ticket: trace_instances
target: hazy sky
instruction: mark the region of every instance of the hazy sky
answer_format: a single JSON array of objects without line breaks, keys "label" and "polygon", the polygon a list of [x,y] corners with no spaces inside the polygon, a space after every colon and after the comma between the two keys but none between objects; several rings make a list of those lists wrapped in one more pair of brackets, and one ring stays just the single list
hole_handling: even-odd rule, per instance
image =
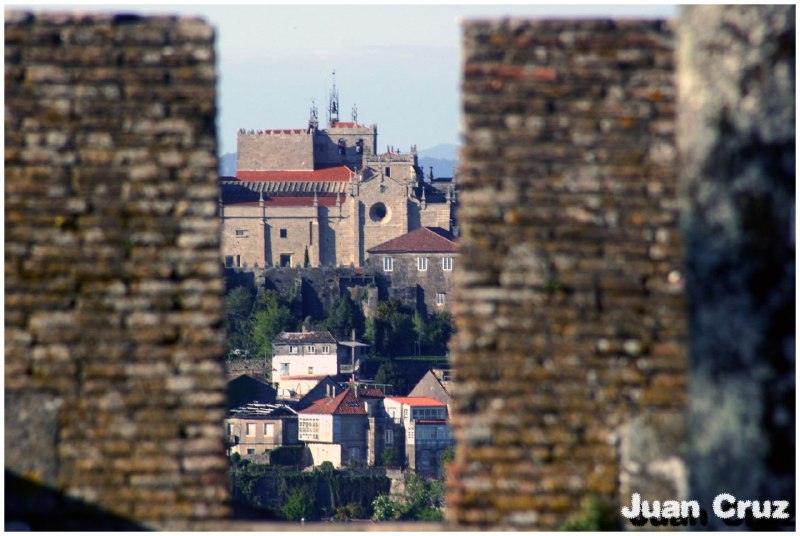
[{"label": "hazy sky", "polygon": [[358,122],[378,125],[379,149],[391,145],[406,151],[414,144],[421,150],[443,143],[459,143],[460,19],[509,16],[532,17],[586,17],[645,18],[677,16],[677,7],[647,4],[629,5],[512,5],[504,6],[458,5],[253,5],[224,6],[206,5],[72,5],[58,4],[35,9],[92,11],[96,10],[151,14],[201,15],[217,29],[218,70],[219,74],[218,127],[221,153],[235,151],[237,129],[303,128],[307,123],[312,98],[316,101],[322,124],[326,124],[327,89],[331,87],[334,69],[340,97],[340,120],[351,120],[352,104],[358,105]]}]

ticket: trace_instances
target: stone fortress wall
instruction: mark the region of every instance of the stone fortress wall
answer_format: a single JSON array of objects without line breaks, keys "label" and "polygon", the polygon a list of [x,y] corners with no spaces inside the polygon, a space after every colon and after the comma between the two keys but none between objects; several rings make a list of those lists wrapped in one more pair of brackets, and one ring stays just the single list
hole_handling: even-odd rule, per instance
[{"label": "stone fortress wall", "polygon": [[[677,24],[677,59],[673,24],[654,21],[497,21],[466,24],[463,102],[466,124],[460,217],[462,233],[454,311],[459,334],[452,344],[456,462],[447,471],[448,525],[463,528],[555,528],[579,512],[581,500],[594,494],[620,505],[632,491],[706,500],[723,489],[743,499],[794,498],[795,401],[794,326],[795,7],[791,6],[689,7]],[[216,153],[213,30],[200,20],[164,17],[40,15],[6,13],[5,279],[5,386],[6,522],[22,521],[35,528],[237,528],[220,521],[230,513],[223,446],[224,374]]]},{"label": "stone fortress wall", "polygon": [[230,513],[222,423],[225,409],[224,340],[217,198],[216,86],[214,32],[204,21],[191,18],[5,13],[5,425],[6,523],[24,519],[35,528],[185,528],[189,522],[226,518]]},{"label": "stone fortress wall", "polygon": [[[645,473],[651,462],[668,461],[681,447],[686,380],[686,323],[682,280],[683,260],[678,228],[675,128],[674,38],[672,26],[662,21],[542,21],[508,20],[469,23],[464,28],[465,57],[463,91],[466,143],[461,164],[461,258],[456,272],[454,314],[458,333],[451,343],[454,369],[453,428],[458,443],[457,470],[449,482],[450,516],[454,522],[489,527],[557,529],[588,494],[622,500],[630,494],[630,479],[640,484],[648,475],[619,476],[634,460]],[[641,439],[649,432],[663,442],[631,456],[654,456],[652,460],[626,459],[620,455],[630,434]],[[676,470],[666,475],[659,489],[671,496],[684,487],[679,457]]]},{"label": "stone fortress wall", "polygon": [[[608,502],[621,527],[633,528],[618,512],[637,492],[645,499],[697,499],[708,514],[708,528],[730,528],[711,511],[715,495],[726,492],[741,500],[790,500],[795,496],[794,217],[795,191],[795,8],[791,6],[695,6],[686,9],[677,23],[679,42],[676,52],[674,24],[661,21],[482,20],[464,25],[463,99],[465,123],[459,218],[463,231],[454,310],[458,334],[453,342],[455,463],[448,473],[449,520],[457,525],[487,528],[554,529],[580,512],[581,502],[592,496]],[[762,527],[779,528],[782,521],[766,521]]]}]

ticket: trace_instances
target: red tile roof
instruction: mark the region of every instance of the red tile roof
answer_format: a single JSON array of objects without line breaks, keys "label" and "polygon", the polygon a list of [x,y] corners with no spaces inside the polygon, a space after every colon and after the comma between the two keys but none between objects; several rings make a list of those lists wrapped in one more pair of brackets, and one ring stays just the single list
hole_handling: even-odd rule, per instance
[{"label": "red tile roof", "polygon": [[367,411],[365,410],[363,401],[357,398],[351,389],[346,389],[333,398],[327,397],[317,401],[309,407],[298,413],[305,414],[347,415],[366,415]]},{"label": "red tile roof", "polygon": [[[314,196],[288,196],[286,197],[270,197],[264,199],[264,205],[268,207],[272,206],[276,207],[313,206]],[[322,206],[329,207],[336,206],[336,197],[332,196],[318,196],[318,206]],[[225,203],[225,206],[259,206],[259,201],[248,201],[244,202],[235,202]]]},{"label": "red tile roof", "polygon": [[378,245],[368,250],[369,253],[453,253],[457,252],[457,246],[449,232],[439,228],[421,227],[401,236]]},{"label": "red tile roof", "polygon": [[444,403],[429,397],[386,397],[386,399],[394,401],[411,406],[445,406],[448,405]]},{"label": "red tile roof", "polygon": [[351,170],[345,166],[339,166],[322,169],[297,171],[269,171],[247,170],[237,170],[236,175],[237,179],[244,181],[349,181],[353,174]]}]

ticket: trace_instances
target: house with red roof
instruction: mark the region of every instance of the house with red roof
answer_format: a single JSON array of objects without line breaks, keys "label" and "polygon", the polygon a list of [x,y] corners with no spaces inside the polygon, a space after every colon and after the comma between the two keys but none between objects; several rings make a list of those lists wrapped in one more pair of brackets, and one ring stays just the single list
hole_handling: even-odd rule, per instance
[{"label": "house with red roof", "polygon": [[315,402],[310,406],[300,411],[298,415],[298,440],[305,443],[310,453],[312,465],[317,466],[328,460],[336,467],[366,464],[367,457],[368,401],[360,396],[357,389],[347,389],[334,396],[327,396]]},{"label": "house with red roof", "polygon": [[228,268],[255,270],[270,267],[364,266],[369,249],[422,226],[452,227],[455,185],[426,181],[414,147],[404,153],[388,146],[385,153],[378,150],[376,125],[365,126],[357,121],[338,121],[338,94],[333,90],[329,103],[327,128],[321,128],[316,108],[312,108],[307,127],[299,129],[239,130],[237,137],[237,171],[233,177],[221,177],[219,208],[221,221],[222,263]]},{"label": "house with red roof", "polygon": [[421,227],[370,248],[367,264],[375,273],[379,274],[383,287],[383,293],[390,297],[397,296],[409,305],[426,314],[447,310],[452,283],[452,274],[458,258],[458,251],[455,238],[448,230],[436,227]]}]

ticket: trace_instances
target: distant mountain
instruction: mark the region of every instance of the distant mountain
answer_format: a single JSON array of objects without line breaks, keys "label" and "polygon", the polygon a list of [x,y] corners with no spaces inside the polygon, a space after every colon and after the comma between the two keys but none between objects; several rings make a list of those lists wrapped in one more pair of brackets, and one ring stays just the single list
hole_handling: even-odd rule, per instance
[{"label": "distant mountain", "polygon": [[457,160],[460,146],[453,144],[439,144],[431,148],[416,151],[420,157],[448,160]]},{"label": "distant mountain", "polygon": [[418,162],[424,173],[425,177],[428,177],[431,166],[433,169],[433,177],[436,178],[453,176],[453,171],[458,161],[454,159],[448,159],[424,157],[420,156]]},{"label": "distant mountain", "polygon": [[431,166],[433,169],[433,174],[434,178],[443,177],[452,177],[454,169],[457,164],[458,154],[460,146],[452,144],[440,144],[431,148],[422,150],[418,150],[418,161],[420,166],[423,170],[426,177],[428,176]]},{"label": "distant mountain", "polygon": [[220,176],[234,176],[236,172],[237,160],[237,153],[227,153],[219,157],[218,164],[218,172]]}]

